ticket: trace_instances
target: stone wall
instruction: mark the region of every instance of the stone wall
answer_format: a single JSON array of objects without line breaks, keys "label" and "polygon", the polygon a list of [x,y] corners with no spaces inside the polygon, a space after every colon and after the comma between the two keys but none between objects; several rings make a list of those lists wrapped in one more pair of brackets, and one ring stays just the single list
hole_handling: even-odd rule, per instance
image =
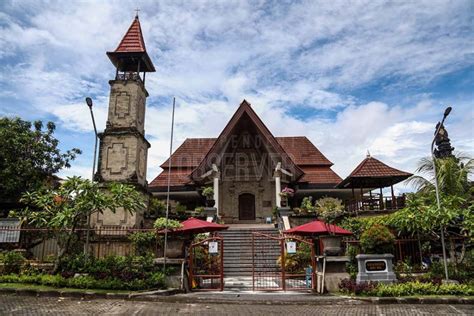
[{"label": "stone wall", "polygon": [[239,196],[245,193],[249,193],[255,195],[255,202],[256,222],[264,222],[266,217],[272,217],[272,210],[275,205],[275,193],[274,182],[262,179],[263,180],[247,181],[221,181],[219,189],[220,193],[219,212],[226,223],[233,223],[239,221]]},{"label": "stone wall", "polygon": [[145,102],[147,95],[147,93],[143,85],[138,81],[114,80],[109,82],[111,86],[107,127],[120,128],[136,128],[140,134],[144,135],[145,109]]},{"label": "stone wall", "polygon": [[145,140],[141,137],[128,133],[109,132],[102,135],[100,146],[100,153],[99,170],[102,181],[121,181],[137,183],[146,187],[146,176],[147,156],[148,146]]}]

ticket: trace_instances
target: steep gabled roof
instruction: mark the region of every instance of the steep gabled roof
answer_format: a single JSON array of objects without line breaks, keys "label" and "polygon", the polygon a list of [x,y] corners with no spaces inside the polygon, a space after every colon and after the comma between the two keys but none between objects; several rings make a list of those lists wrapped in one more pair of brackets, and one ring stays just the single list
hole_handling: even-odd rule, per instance
[{"label": "steep gabled roof", "polygon": [[274,149],[276,153],[281,155],[283,167],[291,169],[294,173],[295,180],[299,178],[303,175],[303,172],[287,154],[280,144],[257,115],[246,100],[243,100],[239,107],[212,146],[205,157],[191,175],[191,179],[195,179],[201,177],[199,176],[208,170],[205,170],[206,166],[210,166],[210,159],[215,155],[219,153],[227,143],[236,125],[245,114],[249,117],[251,122],[261,134],[266,142]]},{"label": "steep gabled roof", "polygon": [[366,188],[381,186],[389,186],[402,181],[413,175],[407,172],[402,171],[389,166],[379,160],[368,155],[352,172],[349,176],[342,181],[338,186],[339,188],[348,187],[359,187],[364,184]]}]

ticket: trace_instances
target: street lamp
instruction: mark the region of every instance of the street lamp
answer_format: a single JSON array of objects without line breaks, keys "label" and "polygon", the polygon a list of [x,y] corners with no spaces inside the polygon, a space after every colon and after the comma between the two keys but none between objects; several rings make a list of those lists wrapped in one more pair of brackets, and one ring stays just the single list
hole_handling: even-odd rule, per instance
[{"label": "street lamp", "polygon": [[[98,141],[98,136],[94,117],[93,110],[93,102],[91,98],[90,97],[86,97],[85,102],[86,100],[86,103],[89,108],[93,125],[94,129],[95,137],[95,141],[94,152],[93,161],[92,176],[91,180],[94,181],[94,178],[96,166],[97,147]],[[87,228],[86,241],[84,250],[84,254],[87,255],[88,253],[89,246],[90,224],[91,218],[89,214],[87,217]]]},{"label": "street lamp", "polygon": [[[445,110],[442,120],[438,124],[431,146],[431,154],[433,162],[435,191],[436,196],[438,212],[441,209],[439,191],[437,175],[436,162],[436,158],[434,152],[434,148],[435,142],[440,130],[442,127],[445,120],[453,108],[448,106]],[[445,272],[445,277],[447,282],[449,282],[446,253],[445,245],[444,232],[444,227],[441,227],[441,241],[442,245],[443,261]]]}]

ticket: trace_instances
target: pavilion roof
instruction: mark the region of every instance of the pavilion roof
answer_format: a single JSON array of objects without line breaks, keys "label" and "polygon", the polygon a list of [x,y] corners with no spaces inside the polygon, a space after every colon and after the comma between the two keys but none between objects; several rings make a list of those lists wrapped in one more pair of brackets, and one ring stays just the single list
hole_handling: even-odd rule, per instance
[{"label": "pavilion roof", "polygon": [[345,178],[342,182],[336,186],[340,188],[372,188],[389,186],[402,181],[413,175],[412,174],[404,171],[399,170],[389,166],[377,159],[368,155],[352,172],[349,176]]}]

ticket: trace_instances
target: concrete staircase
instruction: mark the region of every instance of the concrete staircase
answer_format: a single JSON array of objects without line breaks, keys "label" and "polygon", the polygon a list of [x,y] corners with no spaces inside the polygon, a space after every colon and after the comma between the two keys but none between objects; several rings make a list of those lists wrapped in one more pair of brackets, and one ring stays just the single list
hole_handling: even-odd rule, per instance
[{"label": "concrete staircase", "polygon": [[[224,239],[224,277],[236,278],[243,277],[247,279],[252,276],[252,232],[259,232],[277,237],[279,234],[278,230],[268,225],[260,225],[260,227],[238,227],[232,226],[227,230],[219,233]],[[261,249],[265,246],[265,254],[257,253],[255,257],[257,267],[264,267],[270,270],[274,264],[276,270],[276,262],[280,254],[280,249],[278,241],[264,238],[256,238],[256,250]]]}]

